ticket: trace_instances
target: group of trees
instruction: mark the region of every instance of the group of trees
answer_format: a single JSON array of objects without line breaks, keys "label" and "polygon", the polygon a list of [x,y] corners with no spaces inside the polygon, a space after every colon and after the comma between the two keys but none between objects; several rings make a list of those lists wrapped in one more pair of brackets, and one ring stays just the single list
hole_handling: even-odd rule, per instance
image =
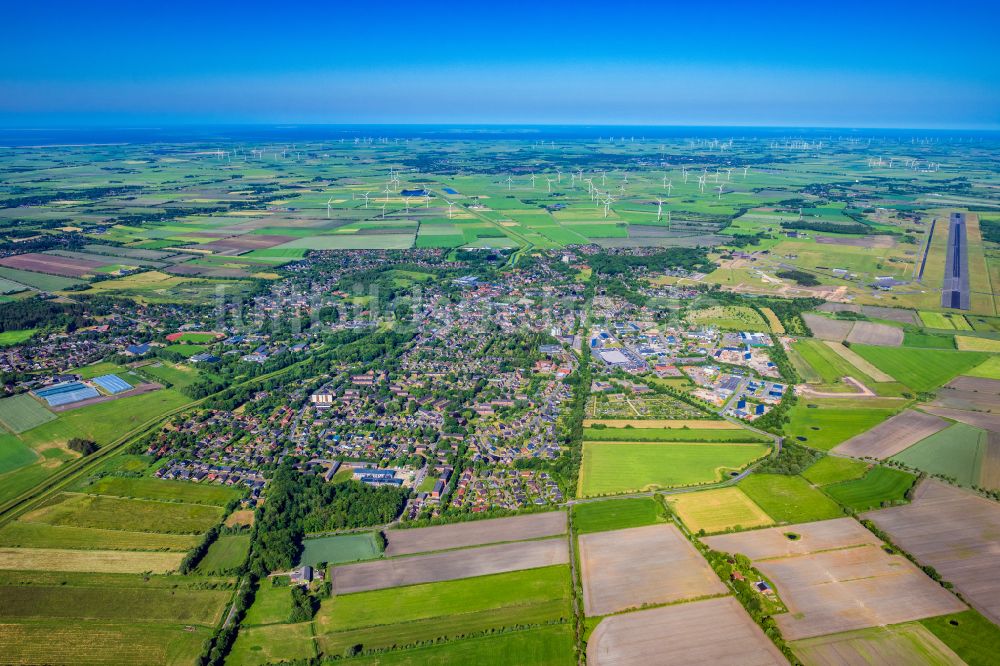
[{"label": "group of trees", "polygon": [[693,248],[673,247],[657,253],[647,255],[629,254],[613,254],[601,253],[589,257],[588,263],[595,272],[604,275],[617,275],[630,272],[634,268],[643,267],[651,271],[663,271],[669,269],[683,269],[700,272],[709,272],[717,266],[708,259],[708,250],[704,248]]}]

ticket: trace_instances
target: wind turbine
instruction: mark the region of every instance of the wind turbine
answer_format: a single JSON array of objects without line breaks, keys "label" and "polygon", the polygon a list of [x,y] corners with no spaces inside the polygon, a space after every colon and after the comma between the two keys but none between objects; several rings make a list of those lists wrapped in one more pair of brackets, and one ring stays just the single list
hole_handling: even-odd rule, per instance
[{"label": "wind turbine", "polygon": [[509,175],[506,180],[508,186],[508,190],[510,191],[512,186],[512,179]]},{"label": "wind turbine", "polygon": [[608,217],[610,205],[614,200],[610,194],[605,198],[604,202],[604,218]]},{"label": "wind turbine", "polygon": [[686,184],[688,180],[688,172],[686,167],[683,167],[682,170],[683,177],[684,179],[684,183]]},{"label": "wind turbine", "polygon": [[384,202],[381,208],[382,208],[382,212],[381,216],[383,220],[385,217],[386,208],[387,204],[385,203]]},{"label": "wind turbine", "polygon": [[656,200],[658,205],[657,214],[657,222],[661,221],[662,217],[662,210],[663,200],[659,198]]},{"label": "wind turbine", "polygon": [[743,169],[743,179],[745,180],[747,176],[747,173],[749,168],[748,166],[744,166]]},{"label": "wind turbine", "polygon": [[665,186],[666,191],[667,189],[668,197],[671,196],[673,186],[672,184],[672,180],[669,180]]},{"label": "wind turbine", "polygon": [[425,204],[425,208],[429,208],[429,203],[431,198],[431,194],[429,189],[425,188],[424,190]]},{"label": "wind turbine", "polygon": [[331,206],[333,199],[332,195],[328,201],[326,205],[327,211],[327,216],[329,220],[331,216]]},{"label": "wind turbine", "polygon": [[453,211],[454,203],[450,201],[448,201],[448,215],[449,219],[452,219],[453,215]]},{"label": "wind turbine", "polygon": [[605,186],[606,184],[606,172],[602,172],[602,186]]},{"label": "wind turbine", "polygon": [[548,193],[551,193],[552,189],[551,187],[553,180],[552,178],[548,177],[546,177],[547,189]]},{"label": "wind turbine", "polygon": [[722,184],[718,185],[716,189],[718,190],[719,194],[718,193],[718,197],[721,201],[721,195],[723,191],[724,187]]},{"label": "wind turbine", "polygon": [[557,169],[557,182],[561,184],[561,174],[562,176],[561,170]]},{"label": "wind turbine", "polygon": [[729,167],[725,170],[727,170],[727,181],[730,181],[731,179],[731,174],[733,170],[733,168],[731,167]]},{"label": "wind turbine", "polygon": [[532,185],[532,189],[535,189],[536,180],[536,176],[535,174],[531,174],[530,178]]},{"label": "wind turbine", "polygon": [[409,203],[410,197],[406,196],[408,197],[404,197],[405,214],[409,214]]},{"label": "wind turbine", "polygon": [[365,201],[365,206],[366,210],[368,208],[369,200],[369,196],[370,192],[365,192],[363,196]]}]

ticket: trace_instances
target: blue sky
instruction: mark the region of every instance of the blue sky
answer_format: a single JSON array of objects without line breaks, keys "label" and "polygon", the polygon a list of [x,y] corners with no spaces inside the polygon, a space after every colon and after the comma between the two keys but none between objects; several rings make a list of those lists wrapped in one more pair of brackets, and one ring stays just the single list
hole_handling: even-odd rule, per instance
[{"label": "blue sky", "polygon": [[0,45],[0,125],[219,123],[522,123],[786,125],[858,127],[1000,128],[1000,54],[996,33],[1000,12],[996,3],[959,1],[925,8],[914,2],[678,2],[464,2],[354,2],[261,4],[253,2],[39,2],[5,6],[5,33]]}]

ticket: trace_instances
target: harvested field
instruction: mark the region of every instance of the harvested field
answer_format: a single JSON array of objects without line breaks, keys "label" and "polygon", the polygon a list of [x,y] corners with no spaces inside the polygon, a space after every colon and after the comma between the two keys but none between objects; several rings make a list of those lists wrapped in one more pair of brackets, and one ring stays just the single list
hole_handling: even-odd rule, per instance
[{"label": "harvested field", "polygon": [[856,321],[846,340],[851,343],[899,347],[903,341],[904,333],[902,329],[884,324],[862,321]]},{"label": "harvested field", "polygon": [[1000,624],[1000,578],[997,574],[997,554],[1000,550],[1000,505],[967,491],[928,478],[919,487],[911,504],[867,513],[863,517],[870,519],[896,543],[923,564],[933,566],[947,582],[951,582],[964,598],[995,623]]},{"label": "harvested field", "polygon": [[386,530],[388,543],[385,553],[388,557],[448,549],[554,536],[567,533],[567,515],[563,510],[538,514],[469,522],[423,528]]},{"label": "harvested field", "polygon": [[893,237],[888,235],[872,235],[861,237],[829,236],[821,236],[817,235],[815,239],[817,244],[841,245],[845,246],[869,248],[870,249],[887,249],[895,247],[897,243]]},{"label": "harvested field", "polygon": [[934,406],[933,404],[921,404],[920,408],[931,414],[961,422],[976,427],[985,429],[996,433],[1000,433],[1000,414],[992,414],[962,410],[958,409]]},{"label": "harvested field", "polygon": [[853,519],[839,519],[795,526],[796,539],[787,538],[790,528],[777,528],[706,538],[704,542],[714,549],[745,554],[753,560],[756,567],[773,582],[789,612],[774,616],[785,639],[794,640],[912,620],[960,611],[965,606],[956,597],[933,581],[901,555],[890,555],[883,549],[880,541]]},{"label": "harvested field", "polygon": [[897,454],[917,442],[947,427],[949,422],[935,416],[911,410],[906,410],[869,430],[846,441],[834,448],[833,452],[858,458],[867,457],[885,459]]},{"label": "harvested field", "polygon": [[673,525],[661,524],[642,527],[586,534],[579,537],[580,560],[582,572],[585,611],[588,616],[604,615],[648,604],[666,603],[713,594],[724,594],[727,590],[704,559]]},{"label": "harvested field", "polygon": [[93,261],[36,253],[24,254],[0,258],[0,264],[14,269],[32,271],[68,277],[78,277],[88,274],[93,274],[98,268],[115,263],[110,260],[106,262]]},{"label": "harvested field", "polygon": [[854,324],[854,321],[846,321],[836,320],[812,313],[806,313],[801,316],[811,331],[814,337],[825,340],[829,340],[839,342],[844,340],[849,335]]},{"label": "harvested field", "polygon": [[738,488],[730,487],[669,496],[667,500],[673,512],[677,514],[692,533],[704,530],[707,534],[735,528],[746,529],[770,525],[775,523],[764,511]]},{"label": "harvested field", "polygon": [[959,376],[947,384],[943,388],[963,391],[976,392],[987,394],[995,396],[1000,396],[1000,380],[982,378],[965,376]]},{"label": "harvested field", "polygon": [[829,348],[849,363],[866,374],[877,382],[893,382],[895,379],[875,366],[849,348],[840,343],[829,341],[825,342]]},{"label": "harvested field", "polygon": [[993,394],[946,388],[941,388],[937,393],[934,400],[930,404],[939,407],[972,411],[994,413],[1000,412],[1000,396]]},{"label": "harvested field", "polygon": [[932,664],[940,666],[949,665],[961,666],[965,662],[927,629],[918,623],[907,623],[893,626],[859,630],[797,641],[791,645],[792,650],[806,666],[861,666],[871,664]]},{"label": "harvested field", "polygon": [[111,551],[20,548],[0,548],[0,569],[26,570],[71,571],[109,573],[164,573],[177,569],[185,553]]},{"label": "harvested field", "polygon": [[332,571],[333,589],[336,594],[342,594],[478,576],[568,563],[569,559],[567,540],[563,538],[505,544],[401,558],[373,561],[334,567]]},{"label": "harvested field", "polygon": [[910,324],[919,325],[917,315],[911,310],[893,308],[887,307],[865,305],[861,307],[861,313],[869,317]]},{"label": "harvested field", "polygon": [[754,622],[734,597],[723,597],[647,610],[604,618],[588,640],[587,666],[639,666],[661,664],[728,664],[743,666],[763,666],[771,664],[786,664],[787,660]]}]

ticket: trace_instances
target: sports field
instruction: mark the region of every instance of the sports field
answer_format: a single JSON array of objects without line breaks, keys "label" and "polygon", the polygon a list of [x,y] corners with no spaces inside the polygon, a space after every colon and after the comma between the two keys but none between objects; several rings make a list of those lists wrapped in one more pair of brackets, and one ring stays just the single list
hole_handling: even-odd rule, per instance
[{"label": "sports field", "polygon": [[907,472],[876,465],[864,477],[824,486],[823,490],[841,504],[858,512],[903,501],[905,493],[911,488],[916,479],[914,475]]},{"label": "sports field", "polygon": [[380,556],[380,550],[374,534],[368,532],[364,533],[308,538],[303,541],[303,551],[299,564],[307,564],[315,567],[323,562],[330,564],[338,564],[372,559]]},{"label": "sports field", "polygon": [[580,484],[580,496],[603,495],[716,482],[722,480],[727,473],[741,469],[770,452],[770,447],[762,444],[697,444],[675,443],[597,442],[585,442]]},{"label": "sports field", "polygon": [[813,521],[842,516],[843,512],[835,502],[811,486],[802,477],[771,474],[751,474],[736,485],[743,492],[777,523],[792,523]]},{"label": "sports field", "polygon": [[657,499],[646,497],[590,502],[575,504],[572,508],[573,527],[575,532],[580,534],[648,525],[667,521],[664,509]]},{"label": "sports field", "polygon": [[674,495],[670,496],[667,500],[671,508],[691,532],[715,533],[735,529],[745,529],[770,525],[774,522],[763,510],[738,488],[728,487]]}]

